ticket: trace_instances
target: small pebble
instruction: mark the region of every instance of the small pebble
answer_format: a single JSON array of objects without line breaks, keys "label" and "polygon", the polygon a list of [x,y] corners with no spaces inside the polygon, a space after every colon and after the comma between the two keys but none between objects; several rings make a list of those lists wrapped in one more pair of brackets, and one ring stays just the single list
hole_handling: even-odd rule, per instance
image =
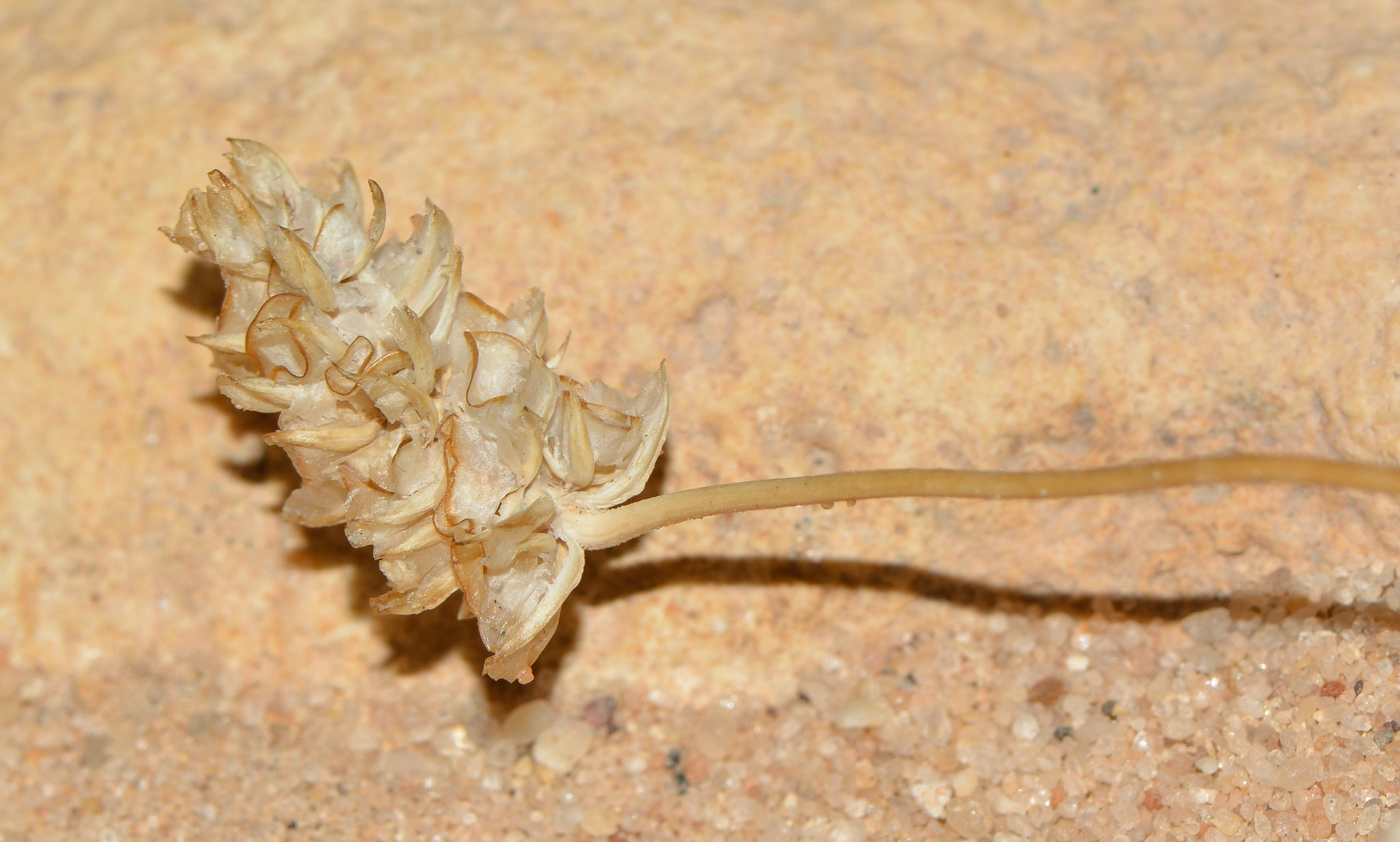
[{"label": "small pebble", "polygon": [[1197,732],[1198,728],[1194,720],[1186,717],[1178,716],[1169,719],[1162,723],[1162,731],[1164,736],[1172,740],[1184,741],[1192,736]]},{"label": "small pebble", "polygon": [[1028,712],[1022,711],[1014,716],[1012,724],[1012,732],[1019,740],[1029,741],[1036,739],[1040,732],[1040,725],[1034,716]]},{"label": "small pebble", "polygon": [[1027,697],[1031,703],[1049,707],[1055,705],[1067,693],[1067,687],[1062,679],[1053,676],[1049,676],[1040,680],[1029,689]]},{"label": "small pebble", "polygon": [[910,794],[925,812],[933,819],[941,820],[946,817],[945,809],[954,794],[952,788],[948,783],[942,782],[935,783],[918,783],[910,785]]},{"label": "small pebble", "polygon": [[440,730],[432,740],[431,745],[441,757],[452,758],[460,757],[477,749],[470,739],[465,728],[460,725]]},{"label": "small pebble", "polygon": [[873,682],[866,682],[851,699],[833,712],[833,721],[839,726],[845,728],[876,728],[888,722],[892,714],[891,709],[880,693],[878,685]]},{"label": "small pebble", "polygon": [[557,719],[535,739],[531,754],[534,761],[558,774],[566,774],[587,754],[593,739],[593,729],[581,720],[565,717]]},{"label": "small pebble", "polygon": [[607,837],[613,835],[617,830],[618,824],[609,812],[597,807],[591,807],[583,811],[580,823],[581,828],[587,833],[595,837]]},{"label": "small pebble", "polygon": [[952,779],[953,788],[956,795],[965,799],[977,792],[979,781],[977,774],[971,769],[963,769],[954,775]]},{"label": "small pebble", "polygon": [[1041,622],[1040,633],[1043,643],[1049,647],[1058,647],[1064,645],[1076,624],[1075,620],[1068,615],[1060,612],[1048,614]]},{"label": "small pebble", "polygon": [[1358,835],[1368,835],[1372,833],[1378,828],[1382,814],[1383,802],[1378,798],[1372,798],[1367,801],[1359,812],[1356,822]]},{"label": "small pebble", "polygon": [[1277,625],[1266,623],[1259,628],[1250,638],[1250,642],[1261,649],[1272,650],[1280,648],[1288,642],[1288,638]]},{"label": "small pebble", "polygon": [[1227,837],[1236,839],[1244,824],[1243,819],[1235,811],[1228,808],[1221,808],[1214,813],[1213,817],[1216,828]]},{"label": "small pebble", "polygon": [[617,700],[612,696],[601,696],[590,701],[585,707],[583,714],[584,721],[593,728],[613,730],[615,726],[613,721],[617,706]]},{"label": "small pebble", "polygon": [[948,826],[970,840],[981,840],[990,834],[992,824],[989,810],[979,801],[975,799],[958,797],[950,801],[946,809]]},{"label": "small pebble", "polygon": [[1156,811],[1162,809],[1164,805],[1161,793],[1157,788],[1153,787],[1145,790],[1143,794],[1143,808],[1149,811]]},{"label": "small pebble", "polygon": [[530,744],[554,722],[557,714],[546,700],[534,700],[515,708],[505,719],[498,734],[498,738],[520,746]]},{"label": "small pebble", "polygon": [[1221,652],[1213,646],[1203,645],[1197,645],[1190,648],[1183,653],[1184,660],[1190,664],[1197,673],[1206,674],[1219,670],[1223,662],[1223,658]]},{"label": "small pebble", "polygon": [[1317,757],[1305,755],[1291,758],[1279,766],[1276,785],[1282,789],[1292,792],[1298,792],[1309,788],[1321,778],[1322,774],[1321,762]]},{"label": "small pebble", "polygon": [[1231,621],[1229,610],[1224,607],[1215,607],[1189,615],[1181,621],[1182,629],[1194,639],[1200,643],[1207,644],[1215,642],[1228,631]]},{"label": "small pebble", "polygon": [[499,739],[488,746],[485,752],[485,760],[487,764],[495,768],[502,769],[509,767],[514,763],[519,755],[520,748],[512,741],[505,739]]}]

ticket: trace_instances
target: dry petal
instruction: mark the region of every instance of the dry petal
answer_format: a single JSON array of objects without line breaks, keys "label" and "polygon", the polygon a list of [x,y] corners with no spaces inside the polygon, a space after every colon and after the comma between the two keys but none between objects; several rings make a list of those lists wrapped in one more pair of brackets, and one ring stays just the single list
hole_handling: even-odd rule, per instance
[{"label": "dry petal", "polygon": [[501,313],[461,288],[463,257],[444,212],[426,200],[407,241],[381,243],[387,217],[379,185],[369,181],[371,219],[363,231],[364,197],[348,163],[331,163],[311,186],[303,186],[269,148],[253,141],[233,140],[232,177],[215,170],[209,189],[188,194],[169,239],[220,267],[227,289],[215,332],[195,340],[215,351],[219,390],[241,409],[279,414],[279,430],[266,438],[287,450],[305,483],[285,502],[284,516],[309,527],[344,523],[348,540],[355,546],[371,546],[393,590],[372,602],[380,612],[415,613],[435,607],[459,588],[464,593],[460,617],[476,616],[483,641],[492,652],[483,669],[490,677],[527,682],[532,664],[556,630],[561,606],[580,578],[585,557],[574,520],[621,503],[641,490],[654,466],[670,419],[664,368],[652,374],[632,398],[595,381],[586,387],[556,372],[568,340],[547,358],[548,324],[542,293],[535,289]]}]

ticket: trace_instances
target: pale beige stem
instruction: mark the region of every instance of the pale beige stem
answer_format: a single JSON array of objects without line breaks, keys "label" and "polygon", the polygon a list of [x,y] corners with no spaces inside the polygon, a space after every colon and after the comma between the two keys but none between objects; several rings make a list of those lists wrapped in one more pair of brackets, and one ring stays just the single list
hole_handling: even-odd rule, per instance
[{"label": "pale beige stem", "polygon": [[606,510],[570,513],[570,531],[588,550],[614,546],[654,530],[688,520],[728,513],[890,497],[937,497],[997,499],[1050,499],[1139,492],[1173,487],[1225,483],[1271,482],[1344,488],[1400,495],[1400,469],[1296,456],[1235,455],[1132,464],[1098,469],[1012,472],[929,469],[872,470],[805,477],[740,482],[669,493]]}]

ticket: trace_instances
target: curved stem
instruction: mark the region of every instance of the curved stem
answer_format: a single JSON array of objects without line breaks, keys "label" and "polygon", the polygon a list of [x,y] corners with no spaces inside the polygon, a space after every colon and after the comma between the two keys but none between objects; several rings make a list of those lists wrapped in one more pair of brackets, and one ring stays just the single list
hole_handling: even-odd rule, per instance
[{"label": "curved stem", "polygon": [[669,493],[606,510],[569,513],[569,529],[587,550],[614,546],[654,530],[688,520],[735,512],[894,497],[935,497],[1001,499],[1049,499],[1132,493],[1173,487],[1225,483],[1272,482],[1344,488],[1400,495],[1400,469],[1295,456],[1234,455],[1130,464],[1108,468],[1014,472],[925,469],[874,470],[732,483]]}]

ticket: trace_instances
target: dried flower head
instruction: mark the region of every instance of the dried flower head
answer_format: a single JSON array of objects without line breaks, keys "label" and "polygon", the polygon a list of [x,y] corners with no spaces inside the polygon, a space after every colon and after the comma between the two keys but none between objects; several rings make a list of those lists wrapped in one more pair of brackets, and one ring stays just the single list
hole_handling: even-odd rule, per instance
[{"label": "dried flower head", "polygon": [[227,288],[215,332],[195,339],[215,353],[220,391],[242,410],[279,413],[279,430],[266,438],[286,450],[304,481],[283,507],[286,518],[311,527],[344,523],[351,544],[371,547],[393,590],[373,601],[379,611],[409,615],[435,607],[460,588],[464,594],[462,617],[476,616],[483,641],[492,654],[483,671],[492,678],[531,681],[531,665],[556,629],[562,603],[579,581],[586,547],[576,524],[639,493],[652,471],[668,428],[670,404],[663,367],[648,377],[633,397],[595,381],[584,385],[556,372],[567,342],[549,353],[543,296],[537,289],[501,314],[461,287],[462,256],[444,212],[426,200],[407,241],[379,243],[387,219],[382,191],[370,180],[370,220],[364,227],[365,200],[350,165],[332,161],[310,186],[300,185],[283,161],[262,143],[232,140],[232,176],[213,170],[210,189],[189,193],[169,239],[219,266]]},{"label": "dried flower head", "polygon": [[461,289],[462,257],[443,212],[426,201],[409,240],[378,245],[386,223],[383,196],[372,180],[370,223],[363,231],[364,200],[349,165],[332,162],[313,188],[300,185],[279,158],[259,143],[233,140],[233,178],[214,170],[210,190],[190,192],[170,239],[220,267],[228,289],[215,333],[196,339],[216,354],[220,390],[242,409],[279,413],[279,431],[266,438],[287,450],[304,481],[283,507],[287,518],[312,527],[344,523],[352,545],[371,545],[393,591],[373,601],[380,611],[409,614],[435,607],[458,589],[464,593],[462,616],[476,616],[490,656],[483,671],[491,677],[529,682],[532,664],[555,631],[562,603],[580,580],[584,550],[610,546],[683,520],[735,512],[888,497],[1066,498],[1221,483],[1284,482],[1400,494],[1400,469],[1299,456],[1234,454],[1087,469],[1014,472],[931,469],[876,470],[742,482],[674,492],[623,505],[645,485],[666,434],[671,409],[663,368],[649,376],[635,396],[625,396],[594,380],[586,386],[556,373],[564,348],[547,355],[547,323],[539,290],[500,313]]}]

